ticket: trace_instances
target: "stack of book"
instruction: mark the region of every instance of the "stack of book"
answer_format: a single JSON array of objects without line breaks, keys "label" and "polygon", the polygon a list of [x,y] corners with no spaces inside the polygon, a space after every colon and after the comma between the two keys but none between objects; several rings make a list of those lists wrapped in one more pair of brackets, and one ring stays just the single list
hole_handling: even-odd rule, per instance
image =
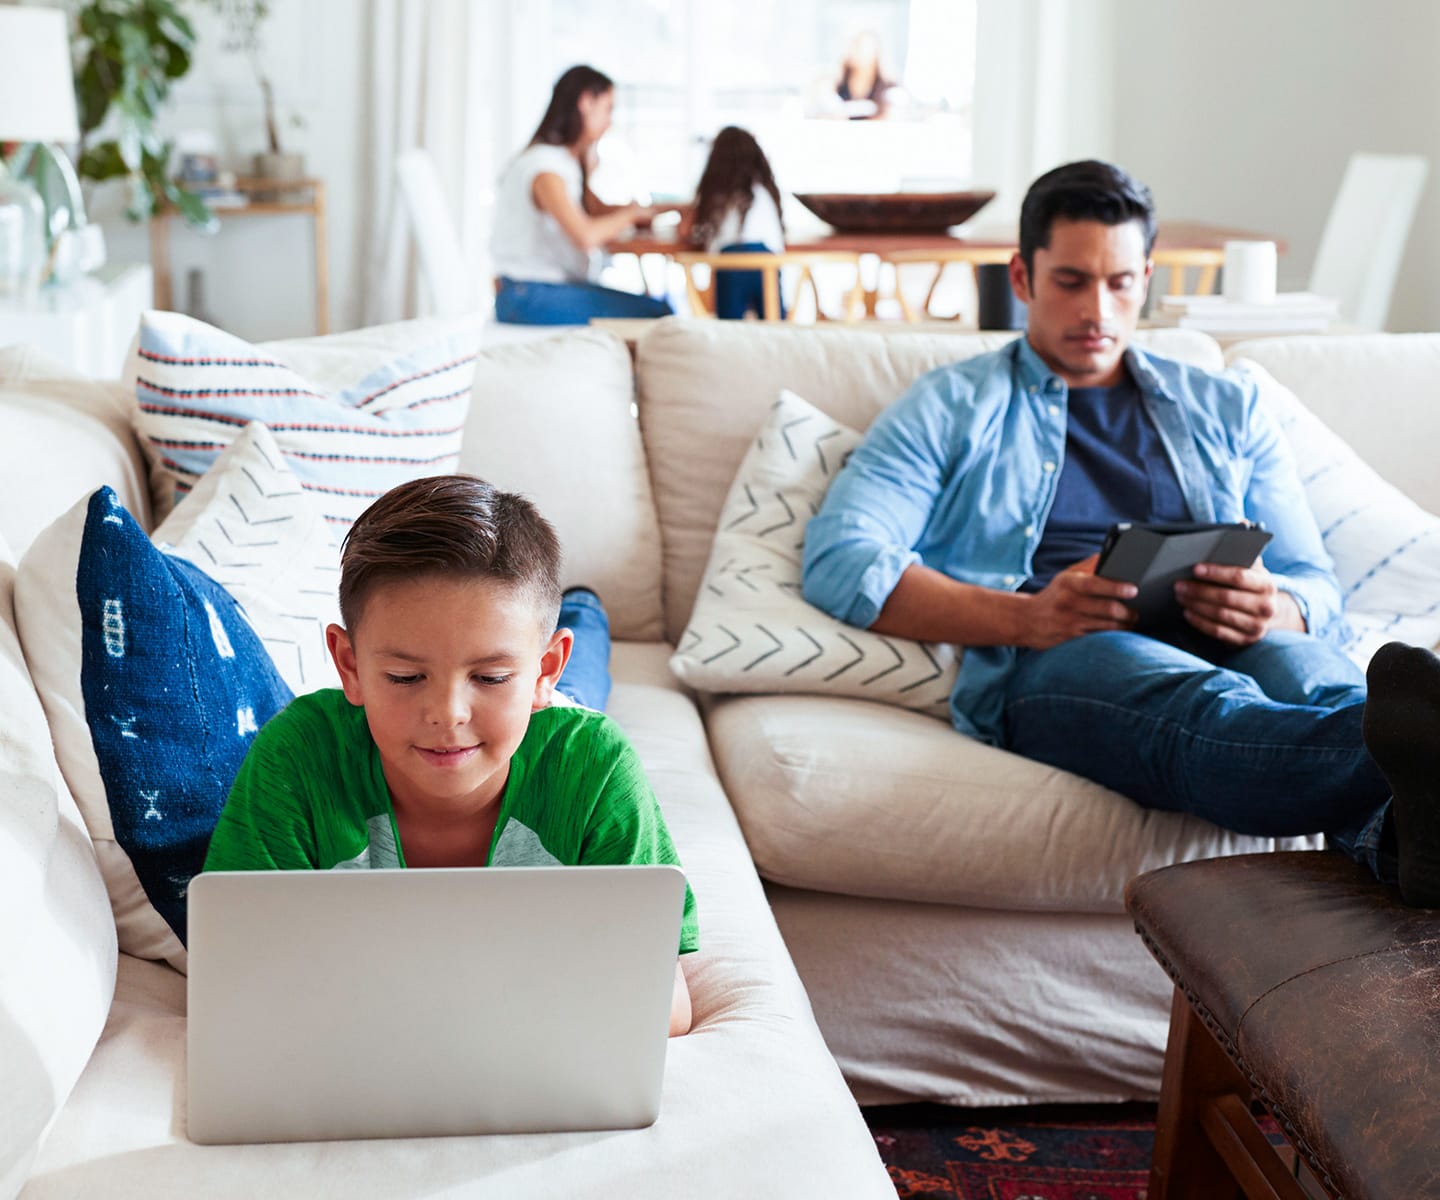
[{"label": "stack of book", "polygon": [[1278,293],[1273,300],[1254,302],[1231,301],[1220,295],[1165,295],[1157,305],[1157,323],[1172,324],[1213,334],[1250,333],[1323,332],[1338,315],[1338,303],[1335,299],[1306,292]]}]

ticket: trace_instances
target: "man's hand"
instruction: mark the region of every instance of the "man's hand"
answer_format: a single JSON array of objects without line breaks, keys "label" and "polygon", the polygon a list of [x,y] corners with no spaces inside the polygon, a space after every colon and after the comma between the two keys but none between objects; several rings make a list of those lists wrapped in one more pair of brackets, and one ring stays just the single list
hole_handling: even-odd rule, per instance
[{"label": "man's hand", "polygon": [[1138,594],[1134,584],[1099,577],[1094,574],[1099,555],[1092,555],[1055,575],[1044,589],[1034,594],[1025,613],[1024,631],[1020,644],[1033,649],[1045,649],[1086,633],[1133,628],[1137,615],[1122,602]]},{"label": "man's hand", "polygon": [[1176,583],[1175,592],[1188,623],[1201,632],[1231,645],[1246,646],[1257,642],[1272,629],[1288,629],[1304,632],[1306,626],[1298,605],[1290,594],[1277,588],[1270,573],[1258,562],[1249,568],[1203,563],[1194,568],[1195,579]]}]

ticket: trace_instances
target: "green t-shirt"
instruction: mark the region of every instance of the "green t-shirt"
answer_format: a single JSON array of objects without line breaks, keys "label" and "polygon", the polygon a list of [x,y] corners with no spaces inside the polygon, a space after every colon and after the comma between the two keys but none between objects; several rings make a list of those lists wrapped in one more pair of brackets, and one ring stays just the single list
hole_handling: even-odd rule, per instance
[{"label": "green t-shirt", "polygon": [[[351,705],[337,688],[299,696],[260,730],[241,766],[213,833],[204,870],[390,868],[405,867],[392,801],[363,708]],[[512,758],[491,843],[489,866],[680,864],[672,840],[638,756],[616,723],[603,714],[579,707],[549,707],[533,714],[522,742]],[[679,952],[693,952],[699,944],[695,900],[687,883]]]}]

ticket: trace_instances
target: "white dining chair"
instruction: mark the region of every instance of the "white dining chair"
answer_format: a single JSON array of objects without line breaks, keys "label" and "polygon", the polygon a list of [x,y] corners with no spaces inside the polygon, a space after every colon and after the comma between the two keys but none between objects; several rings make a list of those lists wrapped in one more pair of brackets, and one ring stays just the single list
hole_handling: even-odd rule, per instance
[{"label": "white dining chair", "polygon": [[1325,225],[1309,279],[1309,291],[1338,299],[1343,322],[1365,330],[1379,331],[1384,329],[1405,246],[1428,171],[1428,160],[1421,155],[1352,154]]},{"label": "white dining chair", "polygon": [[457,316],[476,311],[482,305],[476,276],[467,262],[455,222],[445,198],[437,168],[429,152],[421,148],[412,148],[401,153],[396,160],[396,175],[403,203],[416,244],[422,278],[434,315],[444,317]]}]

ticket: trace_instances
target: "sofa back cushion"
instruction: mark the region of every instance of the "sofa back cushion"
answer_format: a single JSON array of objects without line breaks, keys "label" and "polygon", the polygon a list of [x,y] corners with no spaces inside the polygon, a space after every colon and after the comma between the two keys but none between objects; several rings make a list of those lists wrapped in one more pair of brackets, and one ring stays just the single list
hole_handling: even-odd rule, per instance
[{"label": "sofa back cushion", "polygon": [[1430,513],[1440,513],[1440,471],[1436,470],[1435,447],[1440,444],[1440,333],[1315,336],[1255,339],[1228,348],[1227,360],[1247,359],[1261,366],[1304,401],[1304,405],[1378,473]]},{"label": "sofa back cushion", "polygon": [[[1015,335],[1004,333],[887,333],[841,329],[793,329],[753,324],[672,320],[659,322],[637,346],[637,376],[641,422],[653,479],[663,547],[665,633],[668,640],[677,642],[691,613],[727,492],[751,443],[784,387],[794,391],[840,423],[862,431],[920,375],[941,365],[999,348]],[[1137,336],[1136,345],[1217,370],[1224,362],[1216,342],[1191,331],[1157,330]]]},{"label": "sofa back cushion", "polygon": [[478,356],[472,402],[463,442],[461,469],[528,496],[556,528],[563,546],[563,583],[592,587],[604,601],[615,639],[652,641],[661,637],[659,525],[634,407],[634,378],[630,357],[624,345],[612,335],[577,329],[543,340],[485,348]]},{"label": "sofa back cushion", "polygon": [[74,503],[77,497],[105,484],[113,488],[136,517],[148,524],[151,510],[145,461],[129,427],[134,396],[115,384],[92,381],[30,346],[20,344],[0,347],[0,523],[0,533],[18,559],[37,534]]},{"label": "sofa back cushion", "polygon": [[0,1057],[4,1081],[0,1091],[0,1196],[14,1196],[24,1184],[40,1141],[87,1063],[104,1025],[116,979],[116,931],[93,848],[57,767],[43,710],[28,675],[12,621],[13,555],[0,534],[0,830],[0,963]]}]

